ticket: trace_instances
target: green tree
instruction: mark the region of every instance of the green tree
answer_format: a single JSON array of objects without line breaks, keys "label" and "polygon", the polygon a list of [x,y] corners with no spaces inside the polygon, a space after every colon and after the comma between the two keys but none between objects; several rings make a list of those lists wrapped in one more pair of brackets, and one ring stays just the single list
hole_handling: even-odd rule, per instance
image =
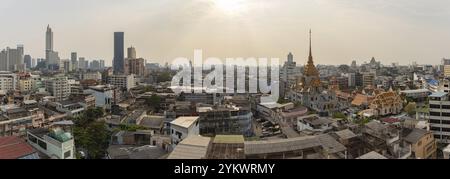
[{"label": "green tree", "polygon": [[161,97],[158,96],[154,94],[150,98],[146,99],[145,104],[150,107],[157,112],[160,110],[161,106],[160,106],[162,101]]},{"label": "green tree", "polygon": [[108,147],[111,134],[108,130],[104,122],[99,122],[95,120],[104,116],[103,109],[99,108],[92,108],[94,109],[89,109],[80,117],[74,119],[75,125],[73,131],[75,142],[76,148],[79,149],[86,150],[89,158],[99,159],[105,156]]},{"label": "green tree", "polygon": [[409,115],[414,115],[416,114],[416,110],[417,106],[416,103],[410,102],[409,104],[405,106],[404,111]]}]

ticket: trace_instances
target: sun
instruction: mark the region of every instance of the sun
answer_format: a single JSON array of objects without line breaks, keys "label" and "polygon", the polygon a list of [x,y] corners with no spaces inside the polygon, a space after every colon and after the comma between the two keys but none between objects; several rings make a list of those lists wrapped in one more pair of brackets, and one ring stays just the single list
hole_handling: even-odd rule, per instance
[{"label": "sun", "polygon": [[245,5],[244,0],[213,0],[214,3],[217,8],[225,13],[232,15],[241,13],[242,12],[245,10]]}]

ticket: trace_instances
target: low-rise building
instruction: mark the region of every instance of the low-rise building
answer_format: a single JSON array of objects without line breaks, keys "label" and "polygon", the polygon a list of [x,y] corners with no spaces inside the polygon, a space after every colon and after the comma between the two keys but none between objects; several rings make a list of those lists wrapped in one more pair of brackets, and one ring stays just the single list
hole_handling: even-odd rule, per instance
[{"label": "low-rise building", "polygon": [[56,110],[60,112],[68,114],[66,115],[75,117],[81,115],[86,109],[83,105],[76,101],[66,100],[64,101],[55,102]]},{"label": "low-rise building", "polygon": [[410,157],[412,153],[412,148],[410,144],[405,143],[401,143],[400,132],[396,127],[382,124],[376,121],[372,121],[367,123],[362,130],[362,137],[364,144],[364,149],[366,152],[375,151],[379,153],[388,158],[397,159],[406,159]]},{"label": "low-rise building", "polygon": [[170,154],[167,159],[206,159],[208,150],[208,146],[209,147],[211,142],[211,138],[199,136],[191,135],[186,138],[178,144]]},{"label": "low-rise building", "polygon": [[116,104],[120,102],[121,96],[120,90],[113,86],[105,85],[100,85],[96,86],[92,86],[88,88],[90,89],[85,90],[85,93],[94,95],[95,101],[95,106],[98,107],[105,108],[103,109],[111,110],[112,105]]},{"label": "low-rise building", "polygon": [[54,128],[48,129],[42,128],[30,130],[27,133],[27,140],[29,144],[39,151],[43,153],[52,159],[75,159],[75,153],[74,155],[75,150],[74,139],[71,133],[66,131],[61,128],[57,127],[58,128]]},{"label": "low-rise building", "polygon": [[421,159],[436,159],[437,155],[437,143],[433,136],[432,132],[422,129],[418,129],[416,128],[411,130],[405,129],[403,132],[403,140],[408,144],[412,146],[412,155],[414,158]]},{"label": "low-rise building", "polygon": [[198,116],[196,117],[179,117],[170,123],[171,129],[171,139],[172,147],[173,149],[176,145],[189,136],[192,136],[199,135],[199,118]]},{"label": "low-rise building", "polygon": [[331,124],[334,122],[331,119],[323,117],[320,117],[316,115],[309,115],[311,116],[300,117],[298,120],[298,122],[297,127],[298,131],[303,131],[320,132],[324,132],[333,128]]},{"label": "low-rise building", "polygon": [[347,158],[346,155],[346,147],[340,143],[336,141],[333,137],[327,134],[321,135],[300,137],[285,139],[277,139],[265,141],[246,141],[244,150],[245,150],[246,159],[343,159]]},{"label": "low-rise building", "polygon": [[24,136],[26,135],[26,131],[27,129],[32,127],[33,125],[33,118],[30,112],[23,108],[12,106],[14,107],[3,106],[1,107],[0,116],[0,136]]},{"label": "low-rise building", "polygon": [[253,115],[250,109],[251,108],[239,107],[231,105],[221,105],[223,106],[203,107],[198,107],[197,110],[200,116],[200,134],[205,136],[226,135],[239,135],[250,136],[253,134],[252,127],[252,119]]},{"label": "low-rise building", "polygon": [[23,140],[18,137],[14,136],[9,136],[7,137],[0,137],[0,159],[40,159],[40,158],[36,150],[34,149],[28,144]]}]

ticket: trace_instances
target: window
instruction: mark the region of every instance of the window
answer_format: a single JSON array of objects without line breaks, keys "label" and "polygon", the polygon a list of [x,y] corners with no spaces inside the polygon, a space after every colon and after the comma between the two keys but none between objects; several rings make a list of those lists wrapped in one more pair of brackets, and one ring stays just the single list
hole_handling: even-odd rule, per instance
[{"label": "window", "polygon": [[36,138],[33,136],[29,135],[28,137],[29,141],[34,142],[32,143],[37,143],[37,138]]},{"label": "window", "polygon": [[430,116],[440,116],[440,113],[438,112],[430,112]]},{"label": "window", "polygon": [[442,109],[450,109],[450,105],[444,105],[443,104]]},{"label": "window", "polygon": [[430,123],[439,124],[442,122],[440,120],[436,120],[430,119]]},{"label": "window", "polygon": [[431,127],[431,130],[434,131],[441,131],[441,128],[437,127]]},{"label": "window", "polygon": [[71,151],[70,150],[64,153],[64,157],[65,159],[71,156]]},{"label": "window", "polygon": [[440,105],[430,104],[430,108],[436,109],[440,109]]},{"label": "window", "polygon": [[442,124],[445,124],[450,125],[450,121],[448,120],[444,120],[443,119]]},{"label": "window", "polygon": [[450,132],[450,128],[442,128],[442,131],[446,132]]},{"label": "window", "polygon": [[47,150],[47,145],[44,141],[38,140],[38,145],[45,150]]},{"label": "window", "polygon": [[450,117],[450,113],[442,113],[442,116],[449,117]]}]

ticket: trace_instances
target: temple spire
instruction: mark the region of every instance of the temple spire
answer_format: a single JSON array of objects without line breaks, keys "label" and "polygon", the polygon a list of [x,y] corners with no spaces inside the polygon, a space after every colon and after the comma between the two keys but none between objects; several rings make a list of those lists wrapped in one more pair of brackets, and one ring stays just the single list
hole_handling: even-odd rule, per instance
[{"label": "temple spire", "polygon": [[311,60],[312,58],[311,59],[312,55],[312,33],[311,28],[309,32],[310,37],[309,42],[310,40],[309,47],[309,56]]}]

